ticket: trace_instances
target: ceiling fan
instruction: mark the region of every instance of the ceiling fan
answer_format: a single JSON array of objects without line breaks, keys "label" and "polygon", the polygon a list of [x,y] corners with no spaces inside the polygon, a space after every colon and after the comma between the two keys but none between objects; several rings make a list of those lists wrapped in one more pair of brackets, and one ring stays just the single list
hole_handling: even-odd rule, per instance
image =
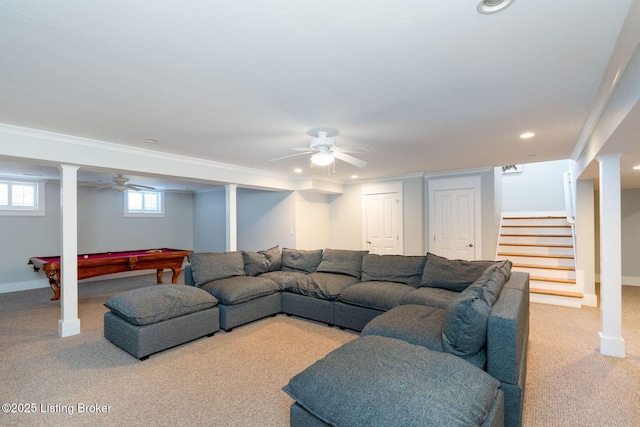
[{"label": "ceiling fan", "polygon": [[308,131],[307,134],[314,137],[310,142],[309,146],[305,147],[292,147],[293,150],[302,152],[273,159],[270,161],[274,161],[301,155],[312,154],[311,159],[311,166],[326,166],[331,164],[337,159],[361,168],[366,166],[367,162],[345,153],[363,152],[368,152],[367,148],[359,148],[355,147],[345,148],[339,148],[332,137],[338,134],[337,129],[327,128],[315,128]]},{"label": "ceiling fan", "polygon": [[129,183],[129,179],[118,173],[117,175],[112,178],[112,184],[99,187],[97,187],[98,189],[105,188],[110,188],[116,191],[123,192],[129,189],[136,191],[141,191],[139,190],[146,189],[155,190],[154,187],[137,184]]}]

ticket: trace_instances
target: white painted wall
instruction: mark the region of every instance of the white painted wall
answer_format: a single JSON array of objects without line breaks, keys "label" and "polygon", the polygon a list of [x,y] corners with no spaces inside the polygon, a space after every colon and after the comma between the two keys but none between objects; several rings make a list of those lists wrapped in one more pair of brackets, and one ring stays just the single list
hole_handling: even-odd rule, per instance
[{"label": "white painted wall", "polygon": [[594,184],[593,180],[578,180],[576,186],[576,222],[575,226],[576,238],[576,271],[582,271],[584,288],[583,292],[589,305],[596,305],[597,300],[595,286],[596,279],[595,274],[596,251],[595,246],[595,218],[596,214],[595,210],[597,206],[594,196]]},{"label": "white painted wall", "polygon": [[525,212],[542,211],[546,212],[557,211],[565,211],[564,189],[563,182],[563,173],[570,169],[569,160],[560,160],[548,162],[534,163],[522,165],[522,173],[502,174],[502,208],[504,212]]},{"label": "white painted wall", "polygon": [[[295,233],[296,227],[296,197],[294,192],[276,192],[237,188],[237,207],[238,249],[252,251],[264,250],[276,246],[292,248],[296,247]],[[290,234],[293,228],[295,234]]]},{"label": "white painted wall", "polygon": [[330,247],[330,213],[329,196],[325,194],[314,193],[310,192],[295,192],[295,201],[296,213],[295,211],[296,224],[294,232],[297,249],[313,249],[326,248]]}]

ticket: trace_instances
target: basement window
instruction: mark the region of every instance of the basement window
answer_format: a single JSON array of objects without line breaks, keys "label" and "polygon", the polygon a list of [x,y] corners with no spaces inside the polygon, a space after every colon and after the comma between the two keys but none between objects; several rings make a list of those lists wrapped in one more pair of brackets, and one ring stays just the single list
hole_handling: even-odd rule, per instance
[{"label": "basement window", "polygon": [[125,193],[125,217],[164,217],[164,200],[163,193],[159,191],[139,191],[127,190]]},{"label": "basement window", "polygon": [[45,214],[44,203],[44,182],[27,182],[8,180],[0,180],[0,215],[27,216],[42,216]]}]

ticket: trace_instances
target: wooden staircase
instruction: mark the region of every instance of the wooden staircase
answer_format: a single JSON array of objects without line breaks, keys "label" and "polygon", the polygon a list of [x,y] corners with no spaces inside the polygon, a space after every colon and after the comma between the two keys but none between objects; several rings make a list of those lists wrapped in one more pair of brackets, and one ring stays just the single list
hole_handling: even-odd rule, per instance
[{"label": "wooden staircase", "polygon": [[527,216],[505,215],[502,219],[496,260],[508,259],[513,262],[513,271],[522,271],[530,273],[530,285],[531,301],[535,302],[575,307],[581,307],[583,298],[582,285],[576,282],[576,277],[572,228],[565,216],[533,215]]}]

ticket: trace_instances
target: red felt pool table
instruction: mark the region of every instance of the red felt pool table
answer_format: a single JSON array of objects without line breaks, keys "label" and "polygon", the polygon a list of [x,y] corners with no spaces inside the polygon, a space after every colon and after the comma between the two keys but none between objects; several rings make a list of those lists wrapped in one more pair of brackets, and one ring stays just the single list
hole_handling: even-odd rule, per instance
[{"label": "red felt pool table", "polygon": [[[154,249],[88,254],[82,254],[78,256],[78,280],[114,273],[138,270],[157,269],[157,282],[162,284],[162,277],[163,269],[167,268],[173,270],[172,283],[176,283],[183,264],[184,257],[193,251],[176,249],[163,248]],[[34,271],[38,271],[42,268],[47,276],[50,285],[54,293],[52,300],[58,300],[60,296],[60,267],[61,263],[60,256],[47,256],[43,257],[31,257],[27,263],[33,265]]]}]

